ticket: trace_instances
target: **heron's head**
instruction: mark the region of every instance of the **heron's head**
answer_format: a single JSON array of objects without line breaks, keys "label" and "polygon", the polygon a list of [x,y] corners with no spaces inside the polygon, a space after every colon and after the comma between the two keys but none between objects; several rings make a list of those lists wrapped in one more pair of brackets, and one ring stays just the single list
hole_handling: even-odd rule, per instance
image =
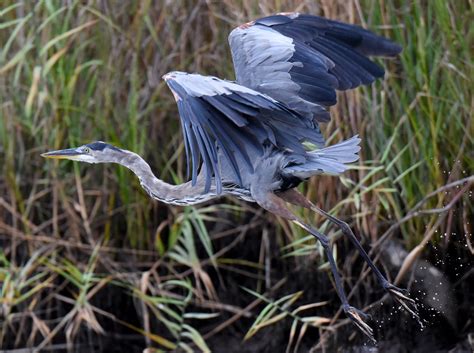
[{"label": "heron's head", "polygon": [[91,163],[110,163],[119,162],[126,152],[114,146],[101,141],[96,141],[79,147],[53,151],[41,154],[41,156],[46,158],[63,159]]}]

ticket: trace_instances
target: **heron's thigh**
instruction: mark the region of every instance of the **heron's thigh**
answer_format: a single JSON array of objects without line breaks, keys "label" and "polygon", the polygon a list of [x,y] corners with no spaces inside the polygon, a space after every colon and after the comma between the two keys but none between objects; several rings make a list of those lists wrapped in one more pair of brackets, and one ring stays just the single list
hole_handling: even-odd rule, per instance
[{"label": "heron's thigh", "polygon": [[285,203],[285,201],[280,198],[271,191],[260,190],[252,188],[251,191],[252,195],[255,200],[261,207],[274,214],[292,221],[296,220],[297,218],[288,208]]}]

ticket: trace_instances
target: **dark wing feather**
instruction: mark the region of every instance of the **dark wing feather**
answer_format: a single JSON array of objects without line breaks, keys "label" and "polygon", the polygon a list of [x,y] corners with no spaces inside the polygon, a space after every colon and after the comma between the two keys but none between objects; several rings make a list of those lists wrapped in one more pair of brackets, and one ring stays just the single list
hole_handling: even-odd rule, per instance
[{"label": "dark wing feather", "polygon": [[384,75],[384,70],[369,59],[366,55],[385,56],[392,56],[401,52],[401,47],[387,39],[357,26],[330,20],[316,16],[293,13],[265,17],[235,29],[229,37],[237,80],[240,84],[266,94],[284,103],[289,107],[317,121],[329,121],[329,115],[323,107],[336,104],[336,90],[344,90],[367,84]]},{"label": "dark wing feather", "polygon": [[[203,169],[205,177],[205,192],[208,192],[214,178],[217,194],[222,190],[222,173],[229,173],[242,185],[242,173],[253,173],[253,158],[263,154],[266,148],[275,148],[285,151],[291,151],[296,155],[305,153],[303,142],[307,141],[322,146],[324,142],[318,125],[273,99],[263,94],[231,82],[201,75],[173,72],[163,76],[176,98],[182,125],[188,164],[192,164],[191,180],[194,186],[197,180],[199,168]],[[223,165],[229,166],[231,170],[221,171]]]}]

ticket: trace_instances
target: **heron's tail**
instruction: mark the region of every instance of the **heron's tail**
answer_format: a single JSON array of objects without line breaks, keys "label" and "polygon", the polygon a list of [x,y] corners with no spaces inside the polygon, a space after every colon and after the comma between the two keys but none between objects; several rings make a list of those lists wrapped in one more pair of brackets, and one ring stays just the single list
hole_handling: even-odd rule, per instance
[{"label": "heron's tail", "polygon": [[361,150],[359,144],[361,140],[357,135],[349,139],[328,147],[308,152],[307,153],[307,162],[285,168],[285,172],[294,176],[305,179],[317,174],[331,174],[336,175],[342,173],[348,168],[347,164],[357,161],[359,158],[358,152]]}]

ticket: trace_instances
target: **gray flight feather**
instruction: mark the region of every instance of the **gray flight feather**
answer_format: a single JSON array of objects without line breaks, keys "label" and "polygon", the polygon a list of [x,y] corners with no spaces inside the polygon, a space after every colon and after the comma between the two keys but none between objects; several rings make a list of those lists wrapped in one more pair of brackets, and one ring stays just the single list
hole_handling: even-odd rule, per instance
[{"label": "gray flight feather", "polygon": [[367,58],[366,55],[396,55],[401,51],[401,47],[385,38],[374,34],[360,27],[326,19],[316,16],[291,13],[265,17],[234,29],[228,37],[235,68],[237,82],[275,98],[289,107],[319,122],[329,121],[329,114],[323,107],[336,104],[336,89],[343,90],[357,87],[362,84],[367,84],[384,75],[384,70]]},{"label": "gray flight feather", "polygon": [[306,149],[302,142],[310,142],[320,146],[325,143],[317,124],[285,106],[271,97],[235,83],[209,76],[179,72],[172,72],[163,76],[176,98],[181,120],[187,158],[191,165],[191,177],[193,184],[196,183],[200,166],[204,173],[206,181],[205,192],[209,190],[214,181],[217,193],[221,194],[223,180],[233,180],[240,185],[244,185],[244,177],[254,173],[256,159],[269,151],[290,152],[296,158],[305,159]]}]

